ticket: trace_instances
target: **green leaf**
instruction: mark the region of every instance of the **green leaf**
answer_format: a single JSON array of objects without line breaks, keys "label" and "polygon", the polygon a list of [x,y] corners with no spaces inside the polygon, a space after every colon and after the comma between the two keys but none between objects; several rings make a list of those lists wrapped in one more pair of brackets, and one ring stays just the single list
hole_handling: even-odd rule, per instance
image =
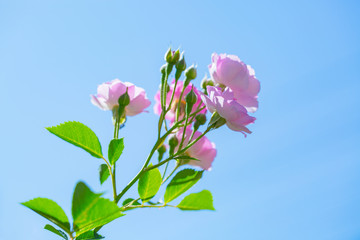
[{"label": "green leaf", "polygon": [[74,232],[75,230],[78,236],[86,232],[95,228],[106,224],[114,220],[119,217],[123,216],[124,214],[120,212],[120,208],[113,202],[108,199],[102,198],[99,196],[102,194],[96,194],[91,191],[84,182],[79,182],[76,187],[74,193],[72,205],[72,214],[74,222]]},{"label": "green leaf", "polygon": [[198,193],[193,193],[185,197],[180,203],[177,207],[182,210],[215,210],[213,206],[213,200],[211,192],[207,190],[204,190]]},{"label": "green leaf", "polygon": [[74,122],[66,122],[57,126],[45,128],[50,132],[62,139],[74,145],[83,149],[89,153],[93,156],[97,158],[103,158],[101,147],[99,140],[94,132],[88,127],[82,123],[73,121]]},{"label": "green leaf", "polygon": [[132,202],[133,202],[132,205],[142,205],[137,201],[133,201],[136,199],[130,198],[126,198],[128,199],[124,200],[122,205],[124,206]]},{"label": "green leaf", "polygon": [[104,237],[98,234],[94,231],[88,231],[82,234],[77,237],[76,236],[76,240],[88,240],[103,239]]},{"label": "green leaf", "polygon": [[36,198],[29,201],[21,203],[23,205],[29,208],[37,213],[55,224],[68,233],[70,232],[70,226],[68,218],[62,208],[55,202],[49,199],[45,198]]},{"label": "green leaf", "polygon": [[100,183],[102,184],[107,180],[110,175],[108,167],[106,164],[101,164],[99,168],[99,173]]},{"label": "green leaf", "polygon": [[44,229],[45,229],[52,232],[65,239],[66,240],[68,240],[68,238],[66,234],[62,231],[57,229],[51,225],[47,224],[48,225],[45,225]]},{"label": "green leaf", "polygon": [[196,171],[192,169],[184,169],[176,174],[175,176],[168,185],[166,189],[166,191],[164,197],[165,204],[170,202],[178,197],[183,193],[189,189],[195,184],[196,184],[201,177],[202,177],[203,171]]},{"label": "green leaf", "polygon": [[146,202],[150,200],[158,191],[161,185],[162,179],[160,171],[156,168],[146,172],[140,177],[138,185],[138,192],[140,197],[143,202]]},{"label": "green leaf", "polygon": [[124,139],[123,138],[119,139],[115,139],[111,140],[110,145],[109,143],[108,154],[109,161],[111,165],[115,165],[116,162],[120,157],[123,151],[124,147]]}]

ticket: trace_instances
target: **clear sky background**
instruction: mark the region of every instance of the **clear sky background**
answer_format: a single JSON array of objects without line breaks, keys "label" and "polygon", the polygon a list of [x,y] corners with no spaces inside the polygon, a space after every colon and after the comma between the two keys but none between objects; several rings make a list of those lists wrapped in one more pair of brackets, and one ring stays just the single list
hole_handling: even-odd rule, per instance
[{"label": "clear sky background", "polygon": [[[213,52],[235,54],[254,68],[262,88],[259,96],[260,108],[254,115],[258,121],[249,127],[254,133],[247,137],[225,128],[210,133],[209,138],[217,144],[218,152],[212,170],[190,191],[211,190],[217,211],[185,212],[175,209],[149,209],[132,211],[103,228],[101,232],[109,239],[187,239],[302,240],[306,239],[327,240],[354,240],[360,238],[360,129],[360,94],[360,5],[358,1],[184,1],[56,0],[9,1],[0,0],[0,67],[1,95],[0,141],[1,155],[0,193],[0,239],[35,239],[39,240],[60,239],[42,228],[48,221],[18,203],[40,196],[53,199],[71,216],[71,200],[74,187],[79,180],[83,180],[95,191],[107,191],[107,196],[111,196],[110,181],[101,187],[98,180],[98,167],[102,162],[52,135],[43,128],[73,119],[85,123],[97,133],[105,153],[113,132],[110,112],[101,111],[90,103],[90,94],[94,94],[99,84],[116,78],[134,83],[144,88],[152,102],[160,81],[159,67],[163,64],[163,56],[168,46],[185,50],[187,64],[198,63],[198,86],[205,73]],[[152,105],[148,112],[128,119],[127,126],[119,134],[125,137],[126,150],[118,163],[118,187],[124,186],[139,170],[156,138],[157,117],[152,112]],[[136,196],[136,189],[127,195]]]}]

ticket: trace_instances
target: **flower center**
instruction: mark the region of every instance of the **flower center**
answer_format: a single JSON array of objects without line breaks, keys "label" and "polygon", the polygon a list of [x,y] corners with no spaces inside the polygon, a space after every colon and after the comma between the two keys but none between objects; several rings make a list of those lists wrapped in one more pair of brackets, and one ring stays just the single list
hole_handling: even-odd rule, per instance
[{"label": "flower center", "polygon": [[[179,110],[179,116],[182,117],[183,117],[185,112],[186,102],[185,100],[181,100]],[[175,114],[176,113],[179,102],[179,99],[174,99],[174,100],[171,106],[171,112],[172,110]]]}]

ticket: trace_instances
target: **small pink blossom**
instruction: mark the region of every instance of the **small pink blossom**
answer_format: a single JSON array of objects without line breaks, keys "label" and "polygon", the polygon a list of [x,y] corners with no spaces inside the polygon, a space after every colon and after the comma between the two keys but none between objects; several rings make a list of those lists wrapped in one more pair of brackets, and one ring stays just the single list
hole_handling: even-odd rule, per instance
[{"label": "small pink blossom", "polygon": [[[165,118],[170,121],[173,122],[175,121],[176,111],[177,106],[180,100],[180,97],[183,86],[183,81],[178,81],[177,85],[175,90],[174,97],[171,107],[169,111],[166,115]],[[185,88],[181,101],[180,108],[180,117],[184,116],[185,107],[186,103],[185,101],[185,97],[191,90],[193,86],[191,83]],[[201,100],[201,95],[199,90],[195,87],[194,86],[193,90],[197,97],[197,100],[192,109],[192,113],[193,113],[199,108],[205,107],[204,103]],[[156,114],[160,115],[162,111],[161,106],[160,92],[159,90],[155,96],[155,103],[154,110],[155,114]],[[169,104],[171,99],[172,94],[174,90],[175,81],[174,80],[170,87],[170,91],[167,93],[166,98],[166,106],[168,107]],[[201,113],[205,114],[207,110],[206,109],[206,108],[202,110],[199,114]]]},{"label": "small pink blossom", "polygon": [[[205,170],[210,170],[211,168],[212,163],[216,157],[217,151],[214,143],[210,141],[207,137],[203,136],[202,138],[187,150],[186,150],[185,154],[193,158],[195,158],[199,160],[200,161],[190,160],[187,164],[194,166],[197,166]],[[188,142],[189,144],[189,139],[192,133],[192,132],[191,128],[187,127],[185,133],[185,137],[183,146],[187,146]],[[176,134],[176,138],[177,136],[179,142],[180,144],[182,138],[183,132],[183,128],[181,128]],[[193,140],[199,137],[202,133],[198,131],[196,131],[193,136]]]},{"label": "small pink blossom", "polygon": [[215,83],[221,84],[225,86],[230,88],[233,92],[237,102],[244,106],[249,112],[255,112],[258,107],[258,103],[257,96],[260,90],[260,83],[255,76],[255,71],[248,65],[241,61],[238,57],[234,55],[220,54],[212,53],[212,62],[209,66],[210,74]]},{"label": "small pink blossom", "polygon": [[147,98],[145,90],[142,88],[138,87],[131,83],[127,82],[122,82],[116,79],[109,82],[104,83],[98,86],[97,93],[96,95],[91,95],[91,102],[96,106],[103,110],[113,110],[113,108],[118,106],[118,101],[119,97],[125,93],[128,88],[128,94],[130,98],[130,103],[126,106],[125,111],[126,116],[133,116],[143,112],[151,103]]},{"label": "small pink blossom", "polygon": [[247,110],[240,104],[235,100],[233,92],[228,87],[222,92],[221,88],[217,87],[207,86],[208,96],[203,93],[202,98],[208,109],[212,113],[216,111],[218,114],[226,120],[226,125],[231,129],[235,131],[241,132],[246,135],[245,133],[251,133],[251,131],[245,126],[255,121],[255,118],[248,115]]}]

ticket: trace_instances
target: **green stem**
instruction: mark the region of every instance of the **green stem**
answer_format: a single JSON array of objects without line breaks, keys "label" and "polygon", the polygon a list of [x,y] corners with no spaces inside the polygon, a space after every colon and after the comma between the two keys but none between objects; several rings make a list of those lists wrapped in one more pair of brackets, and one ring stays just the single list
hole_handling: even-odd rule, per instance
[{"label": "green stem", "polygon": [[[113,190],[114,202],[115,200],[117,195],[116,190],[115,175],[114,176],[115,172],[116,171],[112,172],[112,169],[110,164],[103,156],[102,158],[105,162],[108,168],[108,170],[111,176]],[[114,169],[115,171],[115,168]]]},{"label": "green stem", "polygon": [[189,141],[190,143],[193,139],[194,135],[196,131],[195,129],[194,129],[191,134],[190,139],[189,137]]},{"label": "green stem", "polygon": [[169,129],[162,137],[158,139],[150,152],[144,164],[141,169],[137,174],[128,184],[120,193],[116,198],[115,202],[118,203],[121,198],[136,182],[146,170],[146,168],[148,165],[152,157],[156,150],[160,145],[173,130],[176,129],[180,122],[176,123],[175,123],[172,128]]},{"label": "green stem", "polygon": [[165,113],[167,113],[171,108],[171,107],[173,100],[175,94],[178,81],[176,80],[174,84],[174,86],[171,98],[169,104],[168,108],[167,108]]},{"label": "green stem", "polygon": [[204,135],[210,131],[210,129],[209,127],[206,131],[193,141],[190,143],[184,148],[179,151],[174,155],[169,157],[163,161],[157,164],[151,166],[145,169],[145,171],[149,171],[155,168],[159,167],[168,162],[171,160],[175,159],[183,153],[201,139]]},{"label": "green stem", "polygon": [[[154,168],[154,166],[158,166],[158,164],[155,165],[151,167],[147,168],[147,166],[156,150],[159,146],[166,138],[174,130],[184,121],[184,119],[174,123],[174,124],[162,137],[157,140],[154,146],[148,156],[142,168],[137,174],[128,184],[117,196],[115,202],[116,203],[118,203],[122,197],[136,182],[141,176],[144,172],[150,170]],[[198,110],[200,111],[195,112],[189,116],[191,116],[195,115],[199,112],[205,108],[205,107],[202,108]],[[169,161],[173,158],[168,158],[167,161]],[[160,166],[167,162],[160,162],[163,164],[159,165]]]},{"label": "green stem", "polygon": [[166,173],[169,163],[170,162],[168,162],[165,167],[164,172],[162,178],[163,180],[165,177]]},{"label": "green stem", "polygon": [[[115,201],[117,196],[116,183],[116,167],[114,163],[113,170],[109,164],[108,165],[108,169],[111,175],[111,179],[112,183],[113,193],[114,201]],[[114,139],[118,139],[120,127],[120,118],[119,114],[116,118],[116,120],[114,128]]]},{"label": "green stem", "polygon": [[186,147],[178,152],[177,155],[184,153],[185,151],[191,147],[197,142],[205,135],[211,130],[211,128],[207,128],[200,136],[193,141],[188,144],[187,147]]},{"label": "green stem", "polygon": [[181,91],[179,99],[177,106],[176,113],[176,121],[180,120],[179,119],[180,112],[181,100],[186,87],[185,85],[185,81],[183,84],[183,86],[182,91]]},{"label": "green stem", "polygon": [[178,163],[171,173],[167,176],[165,180],[163,180],[161,184],[164,184],[174,173],[179,167],[180,166]]},{"label": "green stem", "polygon": [[115,201],[117,196],[116,183],[116,172],[115,170],[116,168],[114,164],[113,169],[113,174],[111,175],[112,179],[112,183],[113,191],[114,203]]},{"label": "green stem", "polygon": [[189,118],[188,114],[186,114],[185,123],[183,128],[183,132],[181,141],[179,147],[179,149],[181,149],[183,145],[185,138],[186,128],[188,124],[188,118]]},{"label": "green stem", "polygon": [[165,111],[162,111],[159,118],[158,127],[158,139],[160,138],[161,134],[162,124],[164,120],[164,115],[165,117],[164,112]]},{"label": "green stem", "polygon": [[123,212],[134,209],[141,208],[157,208],[168,207],[172,207],[177,208],[176,206],[172,205],[164,204],[166,205],[142,205],[130,206],[123,209],[122,212]]}]

